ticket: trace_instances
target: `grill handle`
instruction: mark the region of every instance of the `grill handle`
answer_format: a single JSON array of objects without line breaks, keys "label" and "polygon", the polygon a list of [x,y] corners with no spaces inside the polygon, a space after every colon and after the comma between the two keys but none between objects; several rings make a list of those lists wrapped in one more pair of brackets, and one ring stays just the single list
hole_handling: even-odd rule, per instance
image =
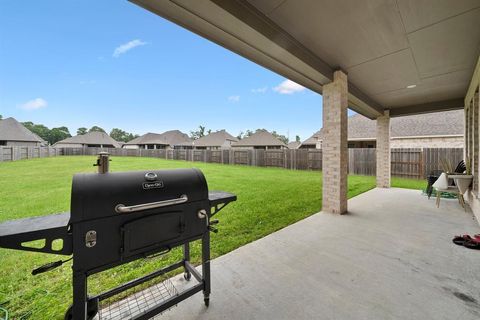
[{"label": "grill handle", "polygon": [[188,201],[188,199],[187,195],[181,195],[179,198],[166,200],[155,202],[148,203],[129,206],[126,206],[122,204],[118,204],[115,208],[116,213],[130,213],[135,212],[152,209],[169,206],[172,205],[180,204],[184,203]]}]

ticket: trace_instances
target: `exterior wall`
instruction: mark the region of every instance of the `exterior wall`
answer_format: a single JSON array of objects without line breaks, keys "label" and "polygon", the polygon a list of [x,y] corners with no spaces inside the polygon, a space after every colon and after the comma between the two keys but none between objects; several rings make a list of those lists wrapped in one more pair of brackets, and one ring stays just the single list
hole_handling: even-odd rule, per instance
[{"label": "exterior wall", "polygon": [[232,149],[247,149],[251,150],[255,149],[272,150],[276,149],[277,150],[283,149],[287,149],[286,147],[282,146],[232,146]]},{"label": "exterior wall", "polygon": [[480,112],[479,97],[478,87],[472,99],[465,110],[466,115],[465,146],[465,159],[469,159],[469,163],[471,167],[471,173],[474,177],[472,184],[472,188],[466,193],[467,200],[478,222],[480,223],[480,210],[479,187],[480,161],[479,160],[479,143],[480,139],[479,128],[479,116]]},{"label": "exterior wall", "polygon": [[228,140],[224,140],[226,141],[222,144],[221,148],[226,149],[232,148],[231,147],[233,142],[234,144],[235,142],[236,141]]},{"label": "exterior wall", "polygon": [[57,143],[53,146],[56,148],[81,148],[85,146],[82,144],[75,144],[61,143]]},{"label": "exterior wall", "polygon": [[[463,136],[438,136],[436,137],[391,137],[390,144],[391,148],[463,148],[465,140]],[[348,140],[348,148],[376,148],[376,140]],[[302,145],[300,149],[321,149],[321,140],[316,146],[312,145]]]},{"label": "exterior wall", "polygon": [[374,140],[372,141],[348,141],[348,148],[376,148],[376,141]]},{"label": "exterior wall", "polygon": [[116,148],[112,145],[106,145],[88,144],[89,145],[78,143],[57,143],[53,146],[56,148],[73,148],[94,147],[101,148],[99,147],[108,148]]},{"label": "exterior wall", "polygon": [[207,146],[195,147],[194,145],[194,149],[203,150],[220,150],[229,149],[232,147],[232,143],[235,143],[235,141],[227,140],[225,140],[223,144],[219,146]]},{"label": "exterior wall", "polygon": [[321,148],[316,148],[316,145],[308,144],[309,145],[305,144],[303,144],[298,148],[301,149],[319,149]]},{"label": "exterior wall", "polygon": [[123,145],[122,149],[123,148],[126,149],[139,149],[139,145]]},{"label": "exterior wall", "polygon": [[423,138],[419,137],[411,138],[391,138],[391,148],[464,148],[464,136],[452,136],[450,137],[427,137]]},{"label": "exterior wall", "polygon": [[22,141],[6,141],[5,147],[6,146],[17,146],[34,147],[40,147],[41,145],[41,143],[40,142]]}]

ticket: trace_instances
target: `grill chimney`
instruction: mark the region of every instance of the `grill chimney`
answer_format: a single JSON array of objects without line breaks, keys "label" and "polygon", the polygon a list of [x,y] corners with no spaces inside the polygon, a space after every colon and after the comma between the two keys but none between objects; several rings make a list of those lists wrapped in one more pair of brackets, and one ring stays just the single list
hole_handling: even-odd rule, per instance
[{"label": "grill chimney", "polygon": [[98,155],[97,163],[93,165],[98,167],[98,173],[100,174],[104,174],[109,172],[109,153],[107,152],[100,152]]}]

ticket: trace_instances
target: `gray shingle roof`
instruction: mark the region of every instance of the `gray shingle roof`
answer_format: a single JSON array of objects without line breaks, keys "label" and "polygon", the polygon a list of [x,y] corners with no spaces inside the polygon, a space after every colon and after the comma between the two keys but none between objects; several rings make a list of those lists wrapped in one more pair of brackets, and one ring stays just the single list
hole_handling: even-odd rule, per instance
[{"label": "gray shingle roof", "polygon": [[143,135],[125,143],[124,145],[134,145],[153,144],[161,144],[160,142],[160,138],[161,134],[153,133],[147,133]]},{"label": "gray shingle roof", "polygon": [[0,121],[0,140],[5,141],[19,141],[32,142],[47,143],[43,139],[29,130],[14,118],[7,118]]},{"label": "gray shingle roof", "polygon": [[315,145],[318,139],[319,140],[321,136],[321,130],[320,130],[316,132],[312,135],[312,136],[302,142],[302,145]]},{"label": "gray shingle roof", "polygon": [[300,142],[294,141],[289,143],[288,143],[287,147],[290,149],[297,149],[301,144]]},{"label": "gray shingle roof", "polygon": [[74,136],[57,142],[56,144],[80,144],[101,145],[112,145],[116,148],[120,148],[121,144],[112,138],[107,134],[103,132],[88,132],[87,134]]},{"label": "gray shingle roof", "polygon": [[[426,136],[438,136],[463,135],[464,127],[464,110],[455,110],[449,111],[391,118],[391,138],[405,137]],[[357,139],[376,139],[376,121],[367,118],[361,115],[357,114],[348,118],[348,139],[352,140]],[[301,143],[304,145],[314,145],[319,138],[321,141],[322,129]]]},{"label": "gray shingle roof", "polygon": [[237,142],[232,144],[232,147],[240,147],[263,146],[282,146],[286,147],[286,144],[281,141],[270,133],[262,130],[263,131],[258,131],[253,134],[249,137],[243,139]]},{"label": "gray shingle roof", "polygon": [[148,144],[167,145],[174,146],[187,145],[191,145],[192,139],[188,137],[188,135],[178,130],[171,130],[160,134],[156,133],[148,133],[132,140],[124,144],[127,145],[139,145]]},{"label": "gray shingle roof", "polygon": [[194,146],[199,147],[219,147],[223,145],[224,145],[225,141],[239,142],[238,138],[234,137],[230,134],[224,130],[219,130],[221,131],[214,132],[209,134],[194,141]]}]

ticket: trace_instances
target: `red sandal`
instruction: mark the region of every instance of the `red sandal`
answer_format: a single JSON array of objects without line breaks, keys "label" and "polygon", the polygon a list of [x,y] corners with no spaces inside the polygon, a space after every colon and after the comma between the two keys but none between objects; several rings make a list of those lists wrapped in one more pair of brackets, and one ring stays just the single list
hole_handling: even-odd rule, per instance
[{"label": "red sandal", "polygon": [[472,238],[470,235],[466,234],[462,236],[455,236],[452,240],[455,244],[463,246],[467,242],[474,240],[479,240],[480,242],[480,234],[477,234]]},{"label": "red sandal", "polygon": [[476,237],[464,243],[464,245],[466,248],[480,250],[480,237]]}]

